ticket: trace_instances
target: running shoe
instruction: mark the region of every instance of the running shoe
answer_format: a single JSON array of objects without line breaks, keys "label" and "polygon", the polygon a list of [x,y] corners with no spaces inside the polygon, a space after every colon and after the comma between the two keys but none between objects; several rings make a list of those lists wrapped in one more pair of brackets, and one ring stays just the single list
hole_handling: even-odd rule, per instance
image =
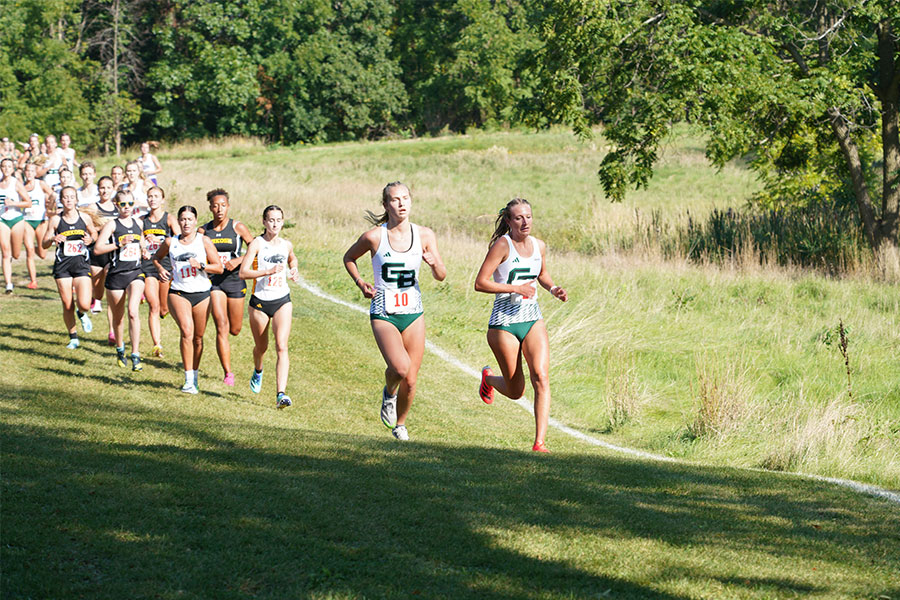
[{"label": "running shoe", "polygon": [[115,346],[116,344],[115,334],[113,333],[109,333],[108,336],[108,345],[111,346]]},{"label": "running shoe", "polygon": [[27,289],[34,290],[38,288],[38,285],[36,281],[30,281],[26,286]]},{"label": "running shoe", "polygon": [[87,313],[82,313],[79,317],[80,322],[84,332],[86,333],[90,333],[93,327],[91,319]]},{"label": "running shoe", "polygon": [[67,349],[76,349],[80,347],[80,343],[78,339],[79,338],[71,338],[67,345]]},{"label": "running shoe", "polygon": [[276,408],[281,409],[292,406],[291,399],[283,392],[279,392],[277,395]]},{"label": "running shoe", "polygon": [[225,385],[228,386],[233,387],[235,384],[235,377],[234,373],[230,372],[225,374],[224,380],[223,380]]},{"label": "running shoe", "polygon": [[102,305],[99,299],[94,299],[91,305],[91,309],[90,309],[92,313],[97,314],[101,311],[102,307]]},{"label": "running shoe", "polygon": [[126,357],[124,351],[125,350],[118,350],[117,348],[117,363],[119,367],[126,367],[127,365]]},{"label": "running shoe", "polygon": [[481,382],[479,393],[480,397],[485,404],[492,404],[494,396],[494,388],[488,384],[486,378],[493,375],[493,373],[489,366],[482,367]]},{"label": "running shoe", "polygon": [[396,406],[397,400],[397,395],[389,396],[388,397],[386,387],[382,390],[382,402],[380,412],[381,420],[386,427],[392,429],[396,426],[397,420],[397,410]]},{"label": "running shoe", "polygon": [[154,345],[151,351],[152,356],[157,357],[162,357],[162,350],[161,345],[158,344]]},{"label": "running shoe", "polygon": [[538,442],[533,445],[532,451],[537,452],[544,453],[548,453],[550,452],[545,446],[543,442]]},{"label": "running shoe", "polygon": [[12,283],[8,283],[7,285],[6,283],[5,293],[8,294],[9,294],[13,293],[14,287]]},{"label": "running shoe", "polygon": [[249,385],[252,392],[255,393],[259,393],[261,389],[262,379],[262,372],[257,373],[255,370],[251,376]]},{"label": "running shoe", "polygon": [[142,371],[142,366],[140,356],[136,354],[131,354],[130,358],[132,362],[132,371]]},{"label": "running shoe", "polygon": [[182,392],[190,394],[198,394],[199,390],[192,382],[186,382],[181,389]]},{"label": "running shoe", "polygon": [[409,435],[407,429],[404,425],[398,425],[392,429],[392,433],[395,438],[401,441],[409,441]]}]

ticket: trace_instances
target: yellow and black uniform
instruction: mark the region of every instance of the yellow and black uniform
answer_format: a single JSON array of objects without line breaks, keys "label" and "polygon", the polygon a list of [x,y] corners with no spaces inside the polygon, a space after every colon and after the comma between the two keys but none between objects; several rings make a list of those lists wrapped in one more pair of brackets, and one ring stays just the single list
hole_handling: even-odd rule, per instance
[{"label": "yellow and black uniform", "polygon": [[[90,264],[92,266],[101,267],[105,267],[111,263],[111,253],[97,255],[93,252],[94,244],[92,245],[88,247]],[[118,216],[118,210],[114,207],[110,209],[105,209],[98,202],[97,210],[104,224],[110,220]]]},{"label": "yellow and black uniform", "polygon": [[[242,255],[243,240],[234,227],[234,219],[229,219],[222,231],[216,231],[212,221],[203,226],[205,236],[211,240],[223,265],[228,261]],[[222,274],[214,274],[209,276],[213,291],[223,291],[228,298],[244,298],[246,294],[246,282],[239,278],[239,267],[232,270],[225,269]]]},{"label": "yellow and black uniform", "polygon": [[[145,275],[141,271],[141,249],[139,241],[141,234],[141,222],[132,218],[129,226],[124,225],[120,219],[116,219],[113,234],[113,239],[116,249],[111,253],[110,266],[107,276],[105,286],[109,290],[125,290],[136,278],[144,279]],[[132,242],[125,243],[125,236],[132,236]]]},{"label": "yellow and black uniform", "polygon": [[[143,221],[142,234],[147,243],[147,247],[150,257],[149,259],[142,259],[141,266],[141,270],[145,277],[159,279],[159,274],[152,260],[154,256],[164,240],[173,234],[168,224],[168,213],[164,211],[159,221],[154,222],[149,220],[149,216],[144,216]],[[162,266],[168,271],[172,270],[170,255],[166,255],[161,262]]]},{"label": "yellow and black uniform", "polygon": [[90,277],[90,271],[88,257],[88,251],[83,239],[87,234],[87,225],[79,212],[75,223],[70,224],[61,216],[55,234],[62,235],[67,239],[57,245],[53,270],[54,279],[85,277]]}]

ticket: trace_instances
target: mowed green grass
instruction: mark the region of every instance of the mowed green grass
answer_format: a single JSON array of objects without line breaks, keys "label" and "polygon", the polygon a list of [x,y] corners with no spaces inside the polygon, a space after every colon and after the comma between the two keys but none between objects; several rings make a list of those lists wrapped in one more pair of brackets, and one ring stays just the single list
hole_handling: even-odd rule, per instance
[{"label": "mowed green grass", "polygon": [[[896,357],[900,354],[900,286],[858,275],[836,280],[791,269],[696,265],[661,258],[656,248],[637,245],[627,254],[609,240],[632,239],[653,210],[668,223],[715,208],[743,207],[759,183],[738,163],[718,171],[705,163],[700,142],[686,134],[668,141],[650,189],[630,193],[625,202],[613,205],[602,198],[595,172],[605,149],[601,138],[585,144],[563,130],[538,133],[498,132],[428,139],[276,148],[240,142],[175,147],[162,156],[170,210],[186,203],[199,207],[205,220],[205,192],[216,185],[226,187],[233,197],[233,215],[258,230],[262,208],[273,203],[284,206],[290,226],[284,234],[297,244],[301,274],[343,300],[361,300],[339,263],[344,250],[366,227],[364,210],[378,210],[382,184],[400,179],[412,186],[414,221],[435,229],[449,273],[444,283],[423,282],[430,338],[478,367],[494,362],[483,336],[492,298],[471,289],[499,208],[517,194],[533,202],[535,234],[547,242],[554,281],[568,289],[571,301],[563,305],[543,294],[541,302],[550,335],[554,417],[610,441],[704,463],[767,468],[854,479],[900,490],[900,379]],[[717,389],[724,404],[724,423],[713,423],[715,433],[697,438],[692,433],[706,388]],[[848,331],[851,399],[845,365],[834,333],[842,321]],[[628,419],[611,425],[610,415],[617,403],[627,407]]]},{"label": "mowed green grass", "polygon": [[209,330],[199,397],[179,394],[181,372],[174,353],[177,331],[170,318],[163,322],[165,359],[148,358],[141,374],[116,367],[101,322],[78,351],[65,350],[56,293],[45,288],[0,298],[2,437],[2,594],[4,598],[706,598],[900,598],[900,512],[897,505],[835,486],[777,474],[642,461],[623,457],[551,433],[553,455],[530,453],[531,417],[508,401],[485,406],[474,396],[475,381],[428,354],[420,376],[420,391],[409,425],[414,442],[399,444],[379,422],[377,396],[381,369],[365,316],[294,289],[291,390],[296,405],[284,411],[275,410],[271,357],[261,395],[249,393],[249,331],[244,331],[233,344],[239,382],[234,389],[221,384]]},{"label": "mowed green grass", "polygon": [[[454,138],[286,149],[246,146],[177,148],[162,156],[170,210],[189,202],[206,217],[204,191],[221,184],[233,194],[233,215],[258,230],[261,209],[271,202],[285,206],[303,277],[344,300],[366,306],[339,264],[344,249],[364,230],[363,209],[377,210],[381,185],[400,178],[414,186],[413,220],[436,229],[450,275],[445,283],[423,280],[429,339],[475,368],[493,361],[483,337],[491,299],[471,289],[497,209],[516,193],[534,200],[537,236],[549,241],[552,272],[573,298],[566,305],[541,297],[551,337],[552,416],[608,441],[677,456],[711,466],[635,461],[550,431],[551,456],[531,454],[532,417],[505,399],[489,407],[477,400],[475,380],[427,353],[409,426],[413,441],[401,446],[379,422],[378,402],[383,366],[364,315],[295,289],[289,391],[296,405],[282,412],[274,409],[274,356],[268,355],[262,395],[248,392],[252,341],[247,328],[232,342],[237,388],[222,385],[210,322],[198,396],[182,396],[176,327],[170,318],[163,322],[165,358],[146,358],[142,374],[116,368],[101,314],[80,350],[68,352],[48,262],[40,265],[41,290],[0,297],[0,400],[2,404],[2,596],[12,598],[459,598],[900,598],[900,509],[889,501],[784,474],[741,470],[787,452],[784,467],[898,488],[898,288],[862,279],[828,280],[807,274],[761,270],[735,271],[664,262],[653,256],[583,255],[576,252],[588,237],[632,228],[632,212],[652,205],[675,218],[685,206],[735,206],[744,202],[753,180],[737,166],[719,175],[700,161],[691,140],[674,140],[657,190],[631,196],[625,206],[599,200],[595,172],[603,147],[582,144],[567,134],[496,133]],[[714,373],[745,405],[734,430],[692,441],[684,433],[695,417],[699,373]],[[853,400],[846,398],[846,376],[838,350],[821,342],[840,317],[850,326]],[[609,428],[607,400],[623,377],[634,390],[634,415],[621,427]],[[146,324],[141,348],[150,353]]]}]

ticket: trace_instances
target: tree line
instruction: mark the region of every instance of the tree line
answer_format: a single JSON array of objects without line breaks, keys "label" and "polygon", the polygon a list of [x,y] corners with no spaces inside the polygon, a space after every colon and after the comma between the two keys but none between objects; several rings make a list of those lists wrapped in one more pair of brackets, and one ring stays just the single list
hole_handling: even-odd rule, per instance
[{"label": "tree line", "polygon": [[770,210],[852,204],[859,225],[873,250],[900,256],[900,2],[885,0],[367,0],[0,0],[0,132],[22,140],[32,131],[70,133],[79,146],[118,150],[122,143],[151,138],[172,139],[239,134],[284,144],[423,134],[487,126],[567,124],[586,137],[599,125],[612,148],[599,167],[600,182],[610,199],[621,199],[627,187],[643,187],[652,175],[659,145],[677,122],[688,122],[705,131],[707,157],[717,166],[741,156],[758,172],[766,188],[753,201]]},{"label": "tree line", "polygon": [[387,0],[3,0],[0,15],[0,91],[3,107],[0,130],[23,141],[30,132],[69,132],[81,147],[112,149],[136,140],[235,135],[259,136],[276,143],[315,142],[454,131],[497,123],[521,123],[520,103],[532,95],[536,80],[528,60],[540,43],[537,31],[541,3],[528,0],[457,0],[447,1]]}]

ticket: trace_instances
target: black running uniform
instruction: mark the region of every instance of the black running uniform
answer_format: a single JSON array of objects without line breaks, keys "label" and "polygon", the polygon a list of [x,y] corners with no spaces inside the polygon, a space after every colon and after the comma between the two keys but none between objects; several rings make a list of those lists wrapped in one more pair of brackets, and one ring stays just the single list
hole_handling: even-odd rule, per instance
[{"label": "black running uniform", "polygon": [[87,233],[87,226],[80,213],[75,223],[70,225],[61,216],[55,233],[65,236],[65,240],[57,245],[53,270],[54,279],[84,277],[90,277],[88,251],[83,239]]},{"label": "black running uniform", "polygon": [[[229,219],[222,231],[215,231],[212,221],[203,226],[205,236],[211,239],[223,264],[230,259],[241,256],[243,241],[240,235],[234,228],[234,219]],[[246,284],[239,276],[239,267],[231,271],[226,270],[221,274],[209,275],[212,286],[211,291],[222,291],[230,298],[243,298],[246,294]]]},{"label": "black running uniform", "polygon": [[[168,224],[168,213],[164,212],[160,220],[156,222],[150,221],[146,215],[143,219],[143,228],[142,233],[145,238],[149,236],[155,236],[159,241],[147,239],[148,245],[148,249],[151,258],[142,260],[141,267],[142,273],[148,278],[152,277],[158,279],[159,275],[156,267],[152,259],[163,241],[168,237],[172,236],[172,232]],[[171,259],[168,254],[161,262],[162,266],[168,271],[171,271]]]},{"label": "black running uniform", "polygon": [[[111,254],[110,266],[106,279],[105,288],[111,290],[125,290],[136,278],[144,279],[145,275],[141,271],[141,250],[139,241],[141,236],[141,226],[137,220],[132,217],[130,226],[126,227],[119,219],[115,219],[115,226],[113,234],[113,239],[116,249]],[[125,235],[134,235],[134,241],[127,244],[122,243]]]},{"label": "black running uniform", "polygon": [[[104,267],[110,264],[111,258],[111,253],[97,255],[93,253],[94,246],[93,244],[87,249],[89,250],[90,262],[91,266]],[[112,219],[118,217],[118,210],[114,207],[108,210],[103,208],[98,202],[97,209],[100,216],[106,219]]]}]

